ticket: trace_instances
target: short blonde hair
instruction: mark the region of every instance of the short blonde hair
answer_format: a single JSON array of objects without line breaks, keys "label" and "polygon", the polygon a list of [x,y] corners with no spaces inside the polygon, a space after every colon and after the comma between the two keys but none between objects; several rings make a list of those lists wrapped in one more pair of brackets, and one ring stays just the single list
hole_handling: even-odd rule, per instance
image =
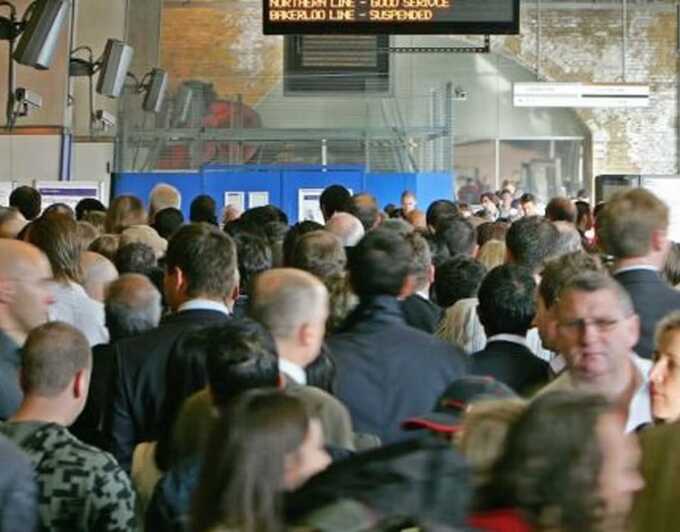
[{"label": "short blonde hair", "polygon": [[654,231],[667,229],[669,222],[669,210],[665,203],[658,198],[652,193],[642,188],[637,188],[618,193],[608,202],[596,218],[596,231],[598,239],[605,252],[619,259],[644,256],[648,254],[651,248],[652,238]]},{"label": "short blonde hair", "polygon": [[458,448],[467,459],[473,468],[473,475],[475,486],[480,486],[489,481],[492,467],[504,451],[505,440],[510,428],[514,423],[524,412],[528,403],[520,398],[516,399],[488,400],[474,403],[466,413],[463,420],[462,429],[457,441]]},{"label": "short blonde hair", "polygon": [[506,245],[503,241],[492,239],[483,244],[478,253],[477,260],[485,266],[489,270],[504,264],[506,255]]}]

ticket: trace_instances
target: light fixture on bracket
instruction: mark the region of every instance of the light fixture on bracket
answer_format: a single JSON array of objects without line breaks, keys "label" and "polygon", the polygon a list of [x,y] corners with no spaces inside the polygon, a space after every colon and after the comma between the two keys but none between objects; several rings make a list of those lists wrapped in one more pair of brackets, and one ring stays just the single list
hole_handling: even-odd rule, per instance
[{"label": "light fixture on bracket", "polygon": [[[69,75],[72,77],[87,76],[89,81],[89,104],[91,133],[96,125],[101,125],[100,129],[106,129],[115,125],[115,119],[112,121],[108,119],[111,115],[102,111],[95,111],[94,100],[95,96],[94,75],[99,73],[96,88],[96,92],[110,98],[117,98],[121,94],[134,52],[133,48],[122,41],[114,39],[108,39],[103,54],[99,59],[95,60],[93,50],[88,46],[80,46],[71,51],[69,65]],[[76,57],[83,52],[87,54],[87,58]],[[107,119],[101,119],[103,115]]]},{"label": "light fixture on bracket", "polygon": [[6,0],[1,0],[0,7],[7,7],[10,12],[9,17],[0,17],[0,40],[9,41],[8,79],[6,112],[7,126],[10,130],[14,125],[18,116],[25,116],[28,109],[22,105],[17,109],[16,94],[17,96],[15,62],[41,70],[47,70],[51,63],[60,33],[66,19],[71,0],[36,0],[28,6],[21,19],[18,18],[17,10],[14,4]]},{"label": "light fixture on bracket", "polygon": [[140,81],[134,74],[128,72],[127,76],[135,81],[134,89],[137,94],[145,94],[142,106],[145,111],[157,113],[161,111],[166,96],[168,81],[168,75],[165,70],[158,68],[153,68],[151,71],[146,73]]}]

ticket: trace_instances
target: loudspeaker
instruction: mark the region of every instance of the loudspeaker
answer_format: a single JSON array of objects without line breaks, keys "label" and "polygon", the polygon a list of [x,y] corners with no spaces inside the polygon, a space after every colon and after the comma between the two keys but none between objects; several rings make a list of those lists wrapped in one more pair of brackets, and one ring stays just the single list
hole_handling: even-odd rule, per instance
[{"label": "loudspeaker", "polygon": [[132,47],[121,41],[113,39],[109,39],[106,44],[96,90],[98,93],[111,98],[116,98],[120,95],[124,85],[129,67],[133,58],[134,50]]},{"label": "loudspeaker", "polygon": [[18,63],[33,67],[37,69],[45,70],[49,68],[61,28],[68,12],[70,0],[37,0],[33,5],[29,20],[25,29],[21,35],[13,56]]},{"label": "loudspeaker", "polygon": [[175,98],[175,102],[173,114],[173,124],[175,125],[186,124],[189,118],[193,96],[193,89],[186,84],[182,84],[179,89]]},{"label": "loudspeaker", "polygon": [[167,88],[168,76],[165,70],[154,68],[151,74],[151,78],[143,104],[143,110],[157,113],[161,110]]}]

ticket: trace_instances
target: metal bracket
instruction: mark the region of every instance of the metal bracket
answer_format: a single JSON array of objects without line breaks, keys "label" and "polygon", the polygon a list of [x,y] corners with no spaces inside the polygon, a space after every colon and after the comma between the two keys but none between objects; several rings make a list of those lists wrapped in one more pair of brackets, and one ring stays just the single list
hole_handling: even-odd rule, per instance
[{"label": "metal bracket", "polygon": [[453,53],[490,53],[490,35],[484,35],[484,44],[481,46],[464,46],[442,47],[391,47],[379,49],[379,52],[386,53],[403,53],[407,54],[426,53],[430,54]]}]

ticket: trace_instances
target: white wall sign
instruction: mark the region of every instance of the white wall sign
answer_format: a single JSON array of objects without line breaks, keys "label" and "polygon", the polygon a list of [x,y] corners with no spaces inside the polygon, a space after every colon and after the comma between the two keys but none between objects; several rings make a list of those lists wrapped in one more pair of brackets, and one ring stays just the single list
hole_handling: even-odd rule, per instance
[{"label": "white wall sign", "polygon": [[40,193],[42,197],[42,204],[43,210],[54,203],[64,203],[74,209],[79,201],[86,198],[94,198],[101,201],[102,195],[102,183],[94,181],[35,181],[34,186]]},{"label": "white wall sign", "polygon": [[325,222],[320,208],[319,199],[324,189],[298,189],[298,221],[312,220],[322,224],[326,223]]}]

